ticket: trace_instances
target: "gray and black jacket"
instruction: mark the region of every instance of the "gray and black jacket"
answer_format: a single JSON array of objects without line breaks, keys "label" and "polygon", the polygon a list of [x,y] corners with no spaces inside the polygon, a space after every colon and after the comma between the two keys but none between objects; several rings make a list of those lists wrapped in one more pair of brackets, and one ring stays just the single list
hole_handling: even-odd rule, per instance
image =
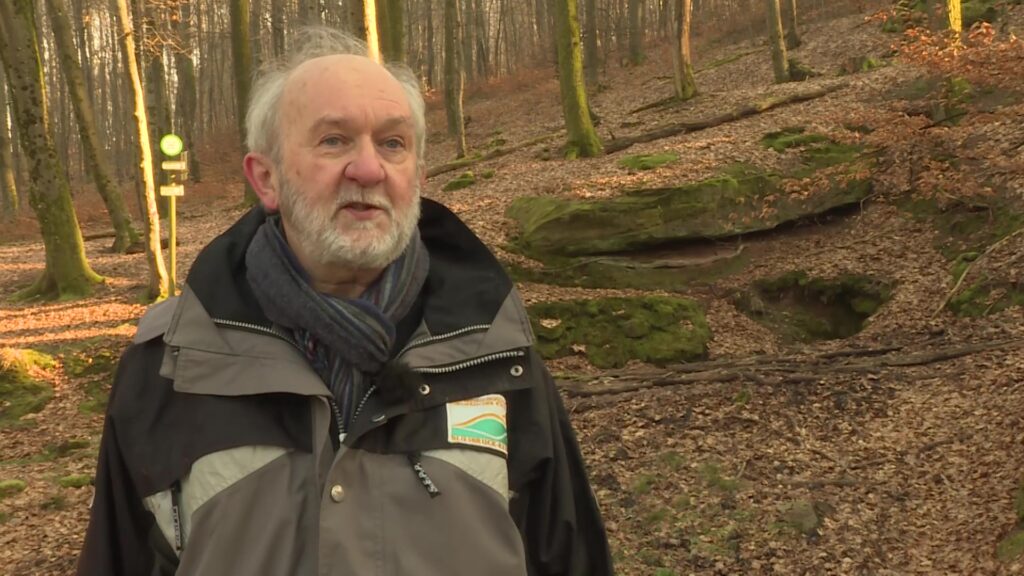
[{"label": "gray and black jacket", "polygon": [[448,209],[424,199],[420,230],[431,256],[430,273],[414,312],[401,322],[395,358],[363,395],[348,430],[342,430],[329,391],[296,347],[264,317],[245,279],[244,254],[265,214],[257,207],[204,249],[195,262],[182,295],[150,309],[119,364],[109,405],[96,475],[96,493],[77,573],[92,576],[189,574],[198,576],[373,575],[546,575],[601,576],[613,573],[606,537],[571,427],[549,374],[534,349],[527,315],[508,277],[484,245]]}]

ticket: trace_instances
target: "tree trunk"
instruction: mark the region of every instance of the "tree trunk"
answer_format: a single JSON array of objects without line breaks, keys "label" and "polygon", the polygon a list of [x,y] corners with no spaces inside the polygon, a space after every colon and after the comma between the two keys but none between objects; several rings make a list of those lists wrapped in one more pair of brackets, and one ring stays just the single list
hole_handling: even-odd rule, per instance
[{"label": "tree trunk", "polygon": [[124,64],[134,98],[134,113],[137,136],[138,156],[140,160],[138,168],[144,191],[147,227],[146,240],[146,255],[150,273],[149,278],[148,296],[155,300],[162,300],[170,294],[169,279],[161,248],[160,220],[157,209],[155,183],[153,175],[153,159],[148,140],[149,131],[144,92],[139,72],[134,43],[133,29],[127,5],[127,0],[116,0]]},{"label": "tree trunk", "polygon": [[781,17],[779,0],[767,0],[768,14],[768,25],[770,45],[772,57],[775,82],[780,83],[790,81],[790,75],[788,59],[786,47],[783,35],[783,27]]},{"label": "tree trunk", "polygon": [[576,0],[557,0],[554,4],[558,59],[558,68],[563,111],[566,123],[568,138],[566,157],[573,158],[578,156],[591,157],[601,154],[602,146],[594,128],[589,110],[583,77],[582,54],[580,43],[580,31]]},{"label": "tree trunk", "polygon": [[962,5],[961,0],[946,0],[946,10],[949,29],[953,32],[955,42],[959,43],[962,32]]},{"label": "tree trunk", "polygon": [[599,61],[597,27],[597,4],[596,0],[585,0],[585,23],[583,36],[584,48],[584,65],[586,84],[593,89],[597,90],[599,83]]},{"label": "tree trunk", "polygon": [[633,65],[638,65],[643,62],[644,57],[643,50],[643,32],[641,24],[641,10],[642,0],[629,0],[628,8],[629,62]]},{"label": "tree trunk", "polygon": [[382,56],[386,62],[405,62],[406,56],[406,40],[404,32],[404,9],[403,0],[381,0],[377,3],[378,13],[378,29]]},{"label": "tree trunk", "polygon": [[279,57],[283,55],[286,49],[285,34],[285,0],[271,0],[271,21],[272,37],[273,53],[275,57]]},{"label": "tree trunk", "polygon": [[46,264],[43,274],[33,285],[19,293],[19,297],[43,296],[65,298],[81,297],[90,293],[94,284],[103,281],[90,267],[86,258],[83,240],[72,202],[69,186],[51,138],[42,65],[37,39],[39,35],[36,23],[34,4],[31,0],[0,1],[0,53],[14,100],[14,110],[22,147],[29,164],[29,202],[37,216],[44,243]]},{"label": "tree trunk", "polygon": [[797,0],[784,0],[786,8],[784,11],[786,30],[785,42],[787,49],[795,49],[802,45],[802,38],[798,31]]},{"label": "tree trunk", "polygon": [[446,113],[449,133],[456,137],[456,157],[461,158],[465,156],[467,151],[463,110],[464,73],[462,68],[463,62],[461,52],[462,46],[461,39],[462,27],[459,0],[445,0],[444,9],[444,84]]},{"label": "tree trunk", "polygon": [[87,167],[109,214],[115,233],[112,249],[116,252],[125,252],[129,246],[139,240],[138,234],[133,227],[121,192],[114,183],[111,165],[106,150],[99,141],[92,102],[88,94],[84,75],[75,54],[75,47],[63,0],[47,0],[46,5],[52,28],[59,62],[66,81],[80,136]]},{"label": "tree trunk", "polygon": [[186,150],[190,151],[188,158],[188,175],[191,182],[201,182],[201,167],[195,152],[196,129],[198,110],[198,97],[194,59],[192,58],[194,43],[191,31],[192,12],[190,3],[184,1],[179,7],[180,11],[177,26],[178,36],[182,44],[181,49],[175,51],[174,59],[178,81],[176,102],[177,116],[180,120],[178,132],[183,139]]},{"label": "tree trunk", "polygon": [[436,61],[434,44],[433,0],[426,0],[426,52],[427,84],[432,87],[436,86]]},{"label": "tree trunk", "polygon": [[462,63],[462,70],[464,82],[471,82],[474,76],[474,54],[475,28],[472,24],[473,21],[472,16],[473,0],[459,0],[461,13],[459,22],[460,26],[460,34],[459,38],[462,43],[461,51]]},{"label": "tree trunk", "polygon": [[676,24],[676,45],[673,54],[675,95],[680,100],[688,100],[696,94],[696,88],[695,77],[692,63],[691,44],[690,40],[692,19],[692,0],[675,0]]},{"label": "tree trunk", "polygon": [[[249,40],[249,0],[230,0],[230,6],[232,52],[236,106],[236,119],[243,150],[246,142],[245,117],[248,104],[251,84],[252,68],[251,44]],[[255,204],[257,198],[251,186],[246,182],[244,198],[246,203]]]},{"label": "tree trunk", "polygon": [[0,65],[0,220],[11,219],[19,212],[19,203],[12,150],[14,143],[8,131],[8,116],[7,83]]},{"label": "tree trunk", "polygon": [[474,0],[475,11],[476,45],[476,73],[478,77],[487,78],[491,73],[489,44],[488,40],[489,34],[488,18],[485,4],[480,0]]},{"label": "tree trunk", "polygon": [[377,0],[363,0],[363,8],[364,36],[366,40],[367,48],[368,52],[367,56],[372,60],[376,62],[381,62],[381,53],[379,36],[377,32],[378,28],[377,13]]},{"label": "tree trunk", "polygon": [[[319,0],[299,0],[299,18],[300,24],[310,26],[321,24],[320,5]],[[233,2],[238,0],[231,0]]]}]

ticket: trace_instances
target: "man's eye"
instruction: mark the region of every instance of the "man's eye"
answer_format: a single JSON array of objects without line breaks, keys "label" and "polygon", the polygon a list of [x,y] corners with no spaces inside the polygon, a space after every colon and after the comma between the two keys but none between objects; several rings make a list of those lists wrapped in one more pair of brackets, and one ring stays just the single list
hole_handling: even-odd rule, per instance
[{"label": "man's eye", "polygon": [[321,144],[324,145],[333,147],[343,145],[344,141],[342,137],[334,135],[325,137],[321,140]]},{"label": "man's eye", "polygon": [[399,138],[391,138],[384,141],[384,147],[390,150],[402,150],[405,148],[405,144],[403,140]]}]

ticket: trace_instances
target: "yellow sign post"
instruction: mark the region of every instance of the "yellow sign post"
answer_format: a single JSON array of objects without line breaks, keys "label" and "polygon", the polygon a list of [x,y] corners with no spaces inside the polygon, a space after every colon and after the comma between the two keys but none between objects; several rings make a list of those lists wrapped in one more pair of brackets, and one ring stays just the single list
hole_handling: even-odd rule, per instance
[{"label": "yellow sign post", "polygon": [[172,158],[179,157],[179,160],[163,160],[160,167],[169,173],[169,185],[160,185],[160,195],[166,197],[168,201],[169,235],[169,268],[171,291],[171,297],[177,293],[176,267],[176,198],[184,195],[184,185],[182,181],[186,176],[188,168],[187,153],[183,151],[184,147],[182,139],[174,134],[167,134],[160,139],[160,149],[167,156]]}]

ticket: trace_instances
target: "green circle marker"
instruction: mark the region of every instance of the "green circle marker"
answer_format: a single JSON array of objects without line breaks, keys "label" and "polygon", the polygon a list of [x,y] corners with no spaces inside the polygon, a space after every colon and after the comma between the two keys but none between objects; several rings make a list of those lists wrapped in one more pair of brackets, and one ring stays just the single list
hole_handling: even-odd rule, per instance
[{"label": "green circle marker", "polygon": [[171,133],[163,136],[160,141],[159,146],[162,152],[166,155],[170,157],[178,156],[184,150],[184,144],[181,138],[175,134]]}]

